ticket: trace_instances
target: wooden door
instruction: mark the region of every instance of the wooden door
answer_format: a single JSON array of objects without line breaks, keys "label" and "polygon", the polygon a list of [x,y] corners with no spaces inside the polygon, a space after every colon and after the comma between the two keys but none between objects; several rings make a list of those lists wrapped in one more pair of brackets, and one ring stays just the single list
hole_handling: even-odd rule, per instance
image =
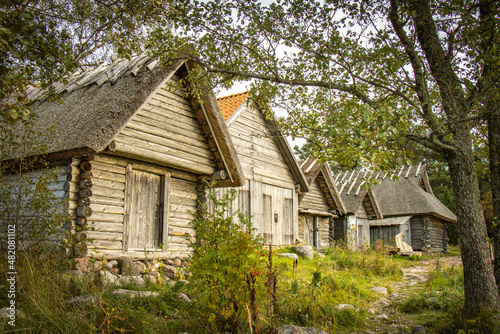
[{"label": "wooden door", "polygon": [[285,198],[284,201],[284,208],[283,231],[283,240],[282,244],[286,245],[290,245],[294,243],[293,236],[293,199],[289,198]]},{"label": "wooden door", "polygon": [[267,194],[263,194],[263,213],[262,211],[263,217],[262,221],[263,223],[263,237],[265,246],[270,244],[274,246],[273,233],[273,216],[272,200],[272,196]]},{"label": "wooden door", "polygon": [[304,242],[308,245],[314,246],[317,247],[317,221],[316,217],[309,215],[308,215],[304,217]]},{"label": "wooden door", "polygon": [[128,244],[128,250],[134,251],[149,250],[156,250],[162,242],[163,220],[163,214],[164,210],[163,205],[162,176],[142,171],[132,171],[129,183],[126,185],[130,187],[129,193],[131,193],[128,211],[129,219]]}]

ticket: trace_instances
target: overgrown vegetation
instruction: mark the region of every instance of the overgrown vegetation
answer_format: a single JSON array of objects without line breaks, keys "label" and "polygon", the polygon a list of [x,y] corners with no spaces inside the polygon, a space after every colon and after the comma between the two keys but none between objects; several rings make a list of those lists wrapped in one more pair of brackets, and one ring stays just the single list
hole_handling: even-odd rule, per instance
[{"label": "overgrown vegetation", "polygon": [[[71,267],[70,261],[56,253],[19,253],[17,264],[18,290],[17,297],[18,315],[15,329],[7,324],[6,320],[0,321],[0,332],[50,333],[177,333],[181,332],[198,333],[269,333],[271,329],[286,324],[320,328],[330,333],[350,333],[383,326],[371,320],[375,317],[367,311],[382,297],[370,289],[375,286],[386,287],[390,293],[395,292],[392,283],[403,281],[401,268],[420,264],[421,260],[411,261],[407,259],[389,256],[377,251],[351,252],[341,248],[327,250],[325,257],[316,256],[312,259],[300,259],[296,265],[293,259],[277,257],[278,253],[291,252],[289,247],[272,252],[273,268],[276,272],[277,282],[272,325],[268,277],[269,269],[260,267],[262,271],[254,277],[257,317],[248,322],[252,315],[250,287],[237,299],[244,309],[234,327],[226,326],[235,320],[235,311],[231,310],[232,317],[217,324],[208,320],[206,311],[217,313],[220,321],[223,313],[232,307],[233,292],[242,287],[236,287],[229,277],[235,273],[222,274],[224,270],[219,267],[219,273],[214,273],[228,293],[223,297],[212,292],[212,296],[220,296],[217,303],[202,297],[204,293],[210,294],[210,288],[194,284],[194,277],[188,276],[190,283],[186,284],[179,280],[174,284],[159,283],[142,286],[130,283],[119,288],[159,292],[157,297],[130,299],[112,293],[119,287],[111,285],[103,285],[97,273],[89,273],[81,277],[71,275],[65,270]],[[481,311],[472,319],[464,317],[461,312],[463,305],[463,275],[461,267],[445,267],[442,261],[437,261],[431,273],[428,281],[411,288],[407,297],[392,304],[393,310],[405,325],[418,324],[425,326],[429,332],[448,333],[496,333],[500,331],[494,314]],[[71,297],[91,295],[94,302],[72,304],[67,302]],[[8,288],[3,282],[0,286],[0,300],[6,301]],[[179,293],[185,293],[193,300],[190,304],[179,298]],[[0,275],[2,283],[7,276],[6,267],[2,264]],[[265,255],[261,260],[264,265],[269,261]],[[338,307],[342,304],[349,304],[353,307]],[[260,252],[268,252],[266,248],[259,248]],[[240,269],[234,266],[234,273]],[[257,320],[257,326],[252,322]]]}]

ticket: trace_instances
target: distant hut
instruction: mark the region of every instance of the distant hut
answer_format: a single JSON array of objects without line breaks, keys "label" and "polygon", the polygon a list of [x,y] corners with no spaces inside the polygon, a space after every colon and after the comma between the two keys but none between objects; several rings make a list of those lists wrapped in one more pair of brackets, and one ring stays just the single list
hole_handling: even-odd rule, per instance
[{"label": "distant hut", "polygon": [[[457,217],[442,203],[435,196],[432,191],[425,166],[421,165],[404,167],[393,173],[349,172],[339,173],[336,178],[337,186],[341,186],[341,195],[348,210],[351,203],[359,202],[361,197],[365,198],[362,203],[368,214],[370,210],[370,202],[374,209],[362,223],[369,225],[368,231],[363,224],[363,232],[358,231],[356,238],[358,247],[367,241],[373,244],[378,240],[386,242],[399,233],[403,233],[403,240],[417,251],[446,252],[448,239],[447,230],[449,223],[456,223]],[[360,186],[369,178],[375,179],[379,182],[364,190]],[[346,175],[356,175],[349,179]],[[351,190],[360,188],[359,192]],[[358,241],[361,236],[364,242]],[[350,217],[344,217],[347,221]]]},{"label": "distant hut", "polygon": [[309,158],[299,163],[305,176],[310,188],[309,192],[299,194],[299,238],[306,244],[322,249],[333,245],[334,218],[339,218],[339,216],[347,213],[339,193],[334,183],[330,169],[326,164],[311,160]]},{"label": "distant hut", "polygon": [[239,159],[243,168],[245,182],[243,186],[238,189],[238,197],[232,207],[250,215],[253,226],[263,238],[265,243],[278,246],[292,244],[298,237],[298,192],[308,192],[309,186],[288,143],[281,133],[273,119],[268,119],[260,109],[248,100],[249,92],[246,92],[218,98],[219,105],[227,125]]},{"label": "distant hut", "polygon": [[83,73],[77,73],[69,77],[66,84],[55,84],[55,91],[61,94],[61,103],[48,100],[43,89],[34,88],[29,91],[29,96],[33,101],[33,111],[38,117],[34,125],[35,132],[55,126],[56,130],[48,140],[37,138],[47,146],[46,158],[61,176],[52,186],[58,198],[68,198],[67,211],[74,229],[80,234],[79,239],[91,239],[87,246],[74,249],[75,256],[90,256],[114,259],[124,255],[139,259],[151,258],[152,253],[159,259],[188,256],[191,252],[186,235],[195,236],[195,231],[189,225],[199,200],[203,200],[203,190],[200,183],[200,178],[219,179],[219,186],[238,186],[244,183],[243,175],[227,129],[214,96],[207,94],[198,99],[185,93],[193,87],[185,79],[192,66],[186,61],[179,60],[163,66],[143,54],[128,60],[122,59]]},{"label": "distant hut", "polygon": [[370,171],[346,171],[334,175],[335,184],[338,189],[346,209],[346,214],[334,220],[334,240],[341,241],[346,241],[350,249],[361,248],[370,244],[370,222],[374,220],[383,218],[381,208],[373,190],[366,181],[372,174]]}]

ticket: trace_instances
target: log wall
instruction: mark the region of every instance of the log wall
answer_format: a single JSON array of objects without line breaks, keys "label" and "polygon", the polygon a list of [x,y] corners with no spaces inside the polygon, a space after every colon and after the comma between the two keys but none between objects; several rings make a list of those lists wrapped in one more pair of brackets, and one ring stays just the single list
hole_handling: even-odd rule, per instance
[{"label": "log wall", "polygon": [[329,214],[330,207],[326,199],[324,191],[321,189],[317,179],[316,179],[311,183],[309,192],[305,194],[299,206],[300,209],[306,209],[318,211],[323,212]]},{"label": "log wall", "polygon": [[179,78],[174,74],[168,81],[155,92],[128,122],[115,138],[110,147],[116,154],[151,162],[201,174],[211,175],[216,170],[215,156],[210,150],[208,140],[196,118],[190,102],[183,91],[178,86]]},{"label": "log wall", "polygon": [[[193,219],[191,212],[195,212],[197,208],[197,175],[173,169],[161,167],[130,159],[104,154],[98,154],[92,162],[92,193],[90,200],[91,216],[87,218],[89,226],[95,230],[87,232],[89,238],[93,239],[89,246],[95,256],[103,256],[107,258],[115,258],[125,254],[139,259],[154,256],[161,258],[186,257],[191,253],[189,242],[183,237],[186,233],[192,236],[195,234],[194,229],[188,225]],[[128,228],[125,224],[127,188],[126,190],[126,176],[127,168],[140,171],[144,171],[159,175],[170,174],[168,193],[168,208],[167,212],[168,236],[161,236],[166,245],[166,249],[153,252],[140,251],[131,252],[124,248],[124,242]]]}]

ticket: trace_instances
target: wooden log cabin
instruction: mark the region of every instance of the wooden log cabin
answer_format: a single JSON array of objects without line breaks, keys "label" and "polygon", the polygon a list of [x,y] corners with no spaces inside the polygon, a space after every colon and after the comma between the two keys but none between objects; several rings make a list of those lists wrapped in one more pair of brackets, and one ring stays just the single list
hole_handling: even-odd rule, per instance
[{"label": "wooden log cabin", "polygon": [[[415,251],[436,252],[447,252],[447,226],[451,223],[456,223],[457,217],[433,194],[425,165],[420,164],[416,166],[406,166],[392,173],[350,172],[339,173],[336,177],[337,185],[342,188],[341,195],[346,205],[362,197],[371,192],[372,202],[377,206],[378,210],[374,210],[368,220],[369,228],[368,234],[358,232],[357,237],[361,235],[372,243],[379,239],[386,242],[398,233],[403,233],[403,240],[411,246]],[[360,184],[367,178],[374,178],[378,180],[378,184],[370,186],[363,196],[362,190],[352,192],[352,189],[358,189]],[[370,212],[370,205],[364,205],[365,209]]]},{"label": "wooden log cabin", "polygon": [[[293,244],[299,236],[298,217],[298,194],[309,191],[309,186],[287,141],[281,133],[273,119],[267,118],[261,110],[249,101],[247,92],[219,98],[218,102],[227,125],[238,156],[242,166],[245,179],[244,185],[238,188],[238,197],[233,204],[233,209],[249,214],[252,224],[264,240],[264,244],[271,244],[277,246]],[[218,191],[227,191],[226,188]]]},{"label": "wooden log cabin", "polygon": [[195,87],[185,79],[192,68],[190,63],[179,60],[163,66],[143,54],[128,60],[122,59],[83,73],[76,73],[67,79],[67,83],[54,86],[62,102],[50,101],[42,89],[32,88],[29,92],[37,118],[33,130],[44,132],[50,127],[55,127],[55,131],[48,140],[39,139],[47,148],[45,157],[61,176],[52,187],[59,198],[68,198],[67,211],[74,231],[81,234],[80,240],[88,239],[88,243],[73,250],[76,255],[112,259],[125,255],[138,259],[152,258],[165,259],[186,256],[192,252],[185,234],[194,237],[195,231],[189,224],[204,192],[200,178],[218,179],[218,186],[241,186],[244,181],[241,167],[215,97],[210,92],[195,99],[193,94],[186,94]]},{"label": "wooden log cabin", "polygon": [[299,238],[306,244],[314,246],[318,249],[322,249],[333,246],[334,234],[334,219],[346,214],[347,212],[339,193],[334,183],[330,169],[326,164],[309,159],[299,162],[310,188],[309,192],[299,194]]}]

